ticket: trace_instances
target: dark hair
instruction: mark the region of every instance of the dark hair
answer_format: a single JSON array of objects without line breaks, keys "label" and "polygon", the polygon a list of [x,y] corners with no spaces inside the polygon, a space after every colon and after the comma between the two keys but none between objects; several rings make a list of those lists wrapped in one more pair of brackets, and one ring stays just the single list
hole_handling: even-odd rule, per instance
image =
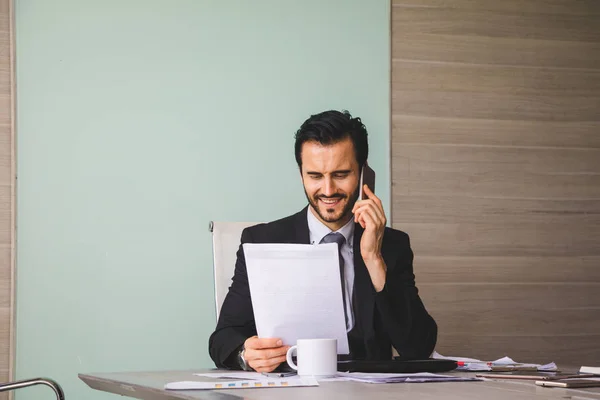
[{"label": "dark hair", "polygon": [[351,114],[346,110],[342,111],[330,110],[312,116],[305,121],[295,135],[295,155],[298,166],[302,166],[301,154],[303,143],[310,141],[315,141],[323,145],[328,145],[336,143],[349,137],[352,141],[354,146],[356,159],[360,168],[362,168],[366,161],[368,156],[368,136],[367,131],[360,118],[353,118]]}]

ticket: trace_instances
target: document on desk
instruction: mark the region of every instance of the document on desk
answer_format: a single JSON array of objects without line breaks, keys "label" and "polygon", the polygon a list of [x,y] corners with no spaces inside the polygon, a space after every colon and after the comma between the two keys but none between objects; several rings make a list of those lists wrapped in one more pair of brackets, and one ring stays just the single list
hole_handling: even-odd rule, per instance
[{"label": "document on desk", "polygon": [[348,354],[349,352],[341,288],[338,251],[335,243],[315,245],[297,244],[257,244],[245,243],[243,246],[253,310],[258,336],[266,338],[281,338],[285,345],[295,345],[298,339],[325,338],[337,338],[338,354]]},{"label": "document on desk", "polygon": [[260,380],[244,379],[216,381],[184,381],[170,382],[164,385],[164,390],[204,390],[227,389],[241,389],[260,388],[283,387],[320,386],[314,377],[294,377],[284,378],[270,378],[264,377]]},{"label": "document on desk", "polygon": [[435,351],[430,358],[439,359],[445,359],[457,361],[458,366],[455,371],[468,371],[475,372],[494,371],[499,372],[522,371],[533,371],[554,372],[558,371],[557,365],[553,362],[546,364],[518,363],[511,358],[506,356],[493,361],[484,361],[476,359],[463,357],[451,357],[443,356]]},{"label": "document on desk", "polygon": [[377,383],[381,384],[386,383],[415,383],[438,382],[453,382],[476,381],[483,381],[479,378],[451,375],[444,375],[429,373],[364,373],[352,372],[350,373],[338,373],[338,377],[329,380],[343,380],[367,383]]}]

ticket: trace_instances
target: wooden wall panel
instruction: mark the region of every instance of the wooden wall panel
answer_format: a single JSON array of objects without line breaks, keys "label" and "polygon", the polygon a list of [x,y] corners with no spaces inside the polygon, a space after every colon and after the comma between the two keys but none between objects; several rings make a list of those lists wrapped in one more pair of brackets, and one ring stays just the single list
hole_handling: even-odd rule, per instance
[{"label": "wooden wall panel", "polygon": [[558,147],[593,148],[600,149],[600,121],[527,121],[480,119],[430,117],[396,114],[392,116],[393,146],[399,146],[416,143],[428,144],[475,145],[529,147],[535,146],[548,147]]},{"label": "wooden wall panel", "polygon": [[460,9],[474,11],[512,12],[553,14],[564,15],[600,15],[600,11],[597,0],[529,0],[525,1],[521,0],[505,0],[500,2],[475,0],[392,0],[392,6],[432,7],[452,9]]},{"label": "wooden wall panel", "polygon": [[574,366],[597,363],[600,358],[600,222],[600,3],[595,0],[509,0],[501,2],[486,0],[394,0],[392,10],[392,225],[410,234],[415,257],[415,271],[422,298],[439,325],[438,351],[443,354],[468,356],[492,359],[507,355],[522,361],[551,362]]},{"label": "wooden wall panel", "polygon": [[[415,254],[415,262],[418,266],[418,280],[427,284],[465,284],[492,283],[506,285],[557,283],[564,283],[566,274],[570,282],[582,283],[589,282],[600,282],[600,256],[541,256],[531,257],[526,255],[520,256],[507,255],[501,256],[475,256],[471,255],[463,256],[431,256]],[[431,304],[432,308],[437,305]]]},{"label": "wooden wall panel", "polygon": [[[523,256],[527,255],[531,257],[569,255],[573,257],[595,255],[588,247],[597,245],[597,238],[588,238],[580,242],[588,233],[598,235],[600,228],[585,228],[585,232],[574,235],[568,231],[574,229],[575,224],[564,224],[557,226],[551,223],[537,224],[520,224],[514,220],[504,223],[431,223],[401,223],[401,217],[395,216],[394,221],[402,226],[404,230],[411,234],[415,252],[420,252],[426,255],[433,254],[444,254],[450,256],[504,256],[508,255]],[[564,265],[548,265],[547,268],[568,268]],[[568,269],[565,271],[565,279],[569,279]],[[510,220],[511,216],[507,214],[506,219]]]},{"label": "wooden wall panel", "polygon": [[[554,97],[562,96],[571,99],[577,97],[597,97],[600,90],[600,70],[574,69],[569,70],[549,68],[512,67],[489,65],[455,64],[440,64],[417,61],[405,61],[399,60],[393,62],[394,71],[398,71],[393,76],[393,84],[406,90],[428,91],[464,92],[543,95]],[[600,119],[596,114],[596,120]]]},{"label": "wooden wall panel", "polygon": [[434,91],[420,90],[404,90],[398,89],[393,92],[392,99],[392,113],[409,115],[439,117],[449,117],[475,119],[564,121],[599,121],[600,96],[579,97],[555,96],[541,94],[539,95],[515,93],[509,94],[497,92],[473,92],[467,91],[461,92],[438,90]]},{"label": "wooden wall panel", "polygon": [[[568,149],[531,147],[449,146],[406,144],[395,148],[391,161],[408,169],[399,172],[393,179],[399,194],[426,195],[460,194],[462,196],[517,198],[588,200],[600,198],[600,149]],[[595,211],[600,213],[600,204]]]},{"label": "wooden wall panel", "polygon": [[403,33],[403,41],[394,40],[392,48],[392,57],[396,60],[417,60],[435,62],[450,62],[507,65],[512,66],[552,67],[561,68],[581,68],[596,69],[600,62],[600,44],[589,42],[558,41],[526,39],[515,40],[514,38],[440,34],[435,34],[414,32],[415,33]]},{"label": "wooden wall panel", "polygon": [[[12,365],[13,303],[12,288],[13,282],[14,214],[14,174],[13,161],[14,147],[12,129],[12,120],[13,116],[12,107],[13,84],[12,70],[13,66],[12,53],[12,2],[8,0],[0,0],[0,382],[8,382],[12,376]],[[9,393],[0,393],[0,399],[9,399]]]},{"label": "wooden wall panel", "polygon": [[582,13],[578,15],[560,14],[547,14],[541,10],[526,13],[519,10],[505,11],[482,10],[469,7],[451,8],[443,7],[404,7],[401,12],[392,13],[392,23],[394,24],[395,34],[412,33],[416,32],[432,34],[473,36],[481,37],[522,38],[551,41],[570,41],[599,43],[600,35],[596,26],[598,22],[598,15]]}]

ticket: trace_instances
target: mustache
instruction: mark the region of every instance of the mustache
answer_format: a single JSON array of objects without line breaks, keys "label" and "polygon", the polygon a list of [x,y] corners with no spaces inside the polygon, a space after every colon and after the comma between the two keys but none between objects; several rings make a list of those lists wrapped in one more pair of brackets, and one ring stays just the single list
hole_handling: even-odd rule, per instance
[{"label": "mustache", "polygon": [[318,195],[314,197],[317,199],[343,199],[348,197],[346,195],[338,194],[334,194],[336,195],[329,196],[323,195]]}]

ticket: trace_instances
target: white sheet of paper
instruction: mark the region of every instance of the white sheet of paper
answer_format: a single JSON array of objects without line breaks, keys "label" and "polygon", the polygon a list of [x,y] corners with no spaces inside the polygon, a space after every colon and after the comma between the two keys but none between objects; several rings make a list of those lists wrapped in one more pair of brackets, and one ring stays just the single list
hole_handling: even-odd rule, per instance
[{"label": "white sheet of paper", "polygon": [[315,245],[297,244],[263,244],[245,243],[243,245],[253,309],[258,336],[266,338],[281,338],[285,345],[295,345],[298,339],[325,338],[337,338],[338,354],[348,354],[349,352],[341,288],[338,251],[335,243]]},{"label": "white sheet of paper", "polygon": [[184,381],[170,382],[164,385],[164,390],[204,390],[227,389],[241,389],[260,388],[283,387],[314,386],[319,386],[318,381],[313,377],[300,377],[292,379],[282,378],[275,378],[277,379],[262,377],[265,379],[257,380],[244,380],[214,381],[210,382],[202,381]]}]

